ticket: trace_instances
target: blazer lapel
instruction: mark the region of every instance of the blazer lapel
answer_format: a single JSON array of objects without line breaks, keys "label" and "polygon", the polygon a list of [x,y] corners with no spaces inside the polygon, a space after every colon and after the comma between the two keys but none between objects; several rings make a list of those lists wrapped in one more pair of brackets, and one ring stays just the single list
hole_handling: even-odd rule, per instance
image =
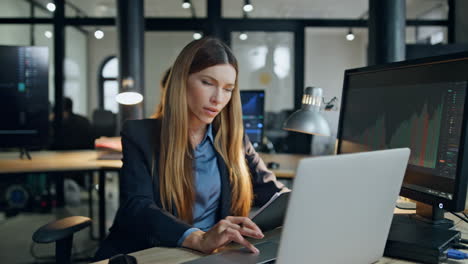
[{"label": "blazer lapel", "polygon": [[154,196],[153,198],[155,202],[158,206],[162,206],[160,199],[160,198],[157,194],[161,193],[160,192],[159,179],[159,167],[160,149],[160,145],[161,125],[161,121],[160,119],[156,119],[154,123],[152,136],[153,134],[154,136],[154,141],[152,142],[153,146],[153,154],[151,158],[151,173],[153,186],[153,190]]}]

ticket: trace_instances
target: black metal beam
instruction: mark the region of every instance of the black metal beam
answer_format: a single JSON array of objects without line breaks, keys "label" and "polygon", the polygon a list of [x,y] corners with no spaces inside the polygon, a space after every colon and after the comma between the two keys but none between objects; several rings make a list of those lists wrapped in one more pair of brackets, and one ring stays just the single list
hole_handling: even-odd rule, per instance
[{"label": "black metal beam", "polygon": [[456,8],[455,0],[448,0],[448,9],[449,7],[448,16],[448,22],[447,29],[448,39],[448,43],[455,43],[455,18],[455,6]]},{"label": "black metal beam", "polygon": [[369,27],[368,34],[369,38],[368,59],[368,64],[373,65],[404,60],[405,58],[405,23],[406,9],[405,0],[369,0]]},{"label": "black metal beam", "polygon": [[448,25],[448,21],[446,20],[406,20],[406,26],[446,26]]},{"label": "black metal beam", "polygon": [[149,18],[145,20],[145,29],[149,31],[189,31],[191,30],[196,31],[200,31],[207,27],[207,19],[165,19]]},{"label": "black metal beam", "polygon": [[53,18],[0,18],[0,24],[52,24],[53,22]]},{"label": "black metal beam", "polygon": [[226,40],[225,30],[223,27],[223,20],[221,16],[222,10],[222,4],[221,0],[207,0],[207,22],[206,26],[204,30],[205,35],[207,35],[219,38],[219,39]]},{"label": "black metal beam", "polygon": [[[243,19],[241,18],[237,19],[225,18],[218,22],[222,27],[229,26],[234,28],[247,27],[241,30],[250,30],[248,29],[270,31],[277,27],[286,29],[294,28],[294,25],[302,25],[306,27],[359,27],[366,28],[368,21],[360,19],[269,19],[257,19],[253,18]],[[150,30],[160,30],[167,31],[171,30],[180,31],[195,29],[205,27],[209,24],[209,20],[199,18],[195,19],[191,18],[145,18],[146,28]],[[65,25],[86,26],[116,26],[115,18],[110,17],[104,18],[65,18]],[[53,23],[53,18],[0,18],[0,24],[49,24]],[[445,20],[406,20],[406,26],[448,26],[451,21]]]},{"label": "black metal beam", "polygon": [[[33,46],[35,45],[35,24],[30,24],[30,45]],[[33,3],[31,1],[30,4],[30,17],[33,18],[35,17],[35,8]]]},{"label": "black metal beam", "polygon": [[[117,19],[118,41],[119,79],[119,93],[131,91],[132,92],[137,92],[144,96],[144,5],[143,0],[117,0]],[[140,119],[144,117],[144,113],[143,102],[133,105],[125,105],[121,104],[119,108],[120,120],[120,127],[126,119]]]},{"label": "black metal beam", "polygon": [[[55,103],[54,114],[54,141],[58,142],[63,130],[62,123],[63,125],[63,107],[64,85],[64,71],[65,49],[65,45],[64,4],[64,0],[54,0],[56,7],[54,14],[53,21],[54,22],[53,27],[54,34],[53,38],[54,46],[54,92],[55,90],[54,99]],[[58,196],[58,207],[64,207],[64,201],[63,197],[59,197],[64,193]],[[63,178],[61,178],[62,184],[63,182]]]},{"label": "black metal beam", "polygon": [[294,109],[300,109],[302,105],[302,97],[304,89],[304,82],[305,60],[305,29],[301,29],[294,32],[294,69],[295,73],[294,78]]},{"label": "black metal beam", "polygon": [[92,18],[89,17],[85,18],[66,18],[64,22],[68,25],[73,25],[92,26],[115,26],[116,24],[116,18],[112,17],[100,18]]}]

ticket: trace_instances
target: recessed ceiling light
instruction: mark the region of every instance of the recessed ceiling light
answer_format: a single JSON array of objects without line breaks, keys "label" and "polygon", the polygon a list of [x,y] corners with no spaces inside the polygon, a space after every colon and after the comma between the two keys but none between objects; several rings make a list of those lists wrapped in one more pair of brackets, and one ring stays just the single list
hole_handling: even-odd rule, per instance
[{"label": "recessed ceiling light", "polygon": [[56,7],[54,3],[47,3],[46,7],[50,12],[54,12],[56,9]]}]

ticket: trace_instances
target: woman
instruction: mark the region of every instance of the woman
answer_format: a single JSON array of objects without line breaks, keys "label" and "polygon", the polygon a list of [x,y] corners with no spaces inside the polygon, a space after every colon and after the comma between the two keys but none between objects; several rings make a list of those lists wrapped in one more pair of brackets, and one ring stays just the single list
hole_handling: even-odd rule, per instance
[{"label": "woman", "polygon": [[209,253],[233,241],[243,245],[253,252],[259,251],[243,237],[263,238],[262,232],[247,216],[253,203],[260,206],[283,187],[266,167],[243,132],[240,94],[237,86],[238,68],[236,59],[226,45],[214,38],[205,38],[190,43],[183,49],[173,65],[162,98],[162,112],[154,119],[127,121],[122,128],[123,162],[120,184],[121,203],[109,235],[96,254],[96,260],[107,258],[118,253],[127,253],[157,246],[181,246]]}]

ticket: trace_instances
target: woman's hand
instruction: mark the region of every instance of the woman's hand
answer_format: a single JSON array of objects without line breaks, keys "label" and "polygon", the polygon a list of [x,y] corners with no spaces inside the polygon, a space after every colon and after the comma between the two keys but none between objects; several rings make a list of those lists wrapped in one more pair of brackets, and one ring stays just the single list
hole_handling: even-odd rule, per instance
[{"label": "woman's hand", "polygon": [[218,248],[222,247],[232,242],[238,243],[244,246],[254,253],[258,253],[260,251],[243,237],[246,236],[259,239],[265,237],[260,229],[260,228],[247,217],[241,217],[229,216],[220,221],[207,232],[200,231],[196,231],[190,234],[184,241],[182,245],[184,247],[191,248],[206,253],[211,253]]}]

